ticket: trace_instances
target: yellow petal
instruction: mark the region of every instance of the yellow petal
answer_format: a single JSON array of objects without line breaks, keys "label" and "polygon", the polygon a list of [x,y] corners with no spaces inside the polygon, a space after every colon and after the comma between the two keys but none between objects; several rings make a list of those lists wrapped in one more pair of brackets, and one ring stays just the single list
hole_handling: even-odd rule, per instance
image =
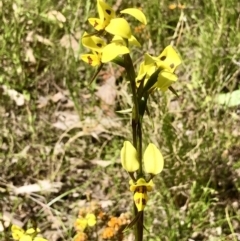
[{"label": "yellow petal", "polygon": [[131,181],[130,179],[129,183],[130,187],[130,191],[134,192],[137,190],[135,189],[141,186],[145,186],[147,189],[147,191],[152,191],[154,184],[152,180],[148,181],[150,182],[145,182],[147,181],[143,178],[139,178],[135,184],[132,179]]},{"label": "yellow petal", "polygon": [[91,227],[95,225],[96,223],[96,219],[89,219],[88,221],[88,225]]},{"label": "yellow petal", "polygon": [[142,23],[146,25],[147,23],[146,17],[145,16],[141,10],[134,8],[127,8],[129,9],[125,9],[119,12],[121,13],[125,13],[130,15],[134,17]]},{"label": "yellow petal", "polygon": [[100,56],[93,54],[84,54],[83,56],[82,54],[80,58],[85,62],[94,67],[99,65],[101,64],[101,60]]},{"label": "yellow petal", "polygon": [[47,239],[40,237],[36,237],[32,240],[35,241],[49,241]]},{"label": "yellow petal", "polygon": [[158,76],[158,79],[155,85],[153,86],[156,87],[163,91],[166,91],[170,85],[177,81],[177,79],[178,79],[176,75],[166,70],[164,70],[160,72]]},{"label": "yellow petal", "polygon": [[157,61],[159,61],[157,58],[152,56],[147,53],[144,55],[144,64],[145,66],[150,65],[156,64],[154,63]]},{"label": "yellow petal", "polygon": [[100,38],[96,36],[89,36],[88,33],[85,32],[82,38],[82,42],[83,46],[84,46],[94,51],[101,52],[102,48],[106,45],[105,41]]},{"label": "yellow petal", "polygon": [[145,179],[143,178],[139,178],[136,183],[136,186],[145,186],[147,183]]},{"label": "yellow petal", "polygon": [[130,45],[134,45],[140,47],[141,47],[141,45],[136,38],[132,35],[131,36],[129,40],[128,38],[129,44]]},{"label": "yellow petal", "polygon": [[88,224],[88,223],[87,219],[83,218],[78,218],[75,222],[74,226],[75,226],[78,231],[84,231]]},{"label": "yellow petal", "polygon": [[156,66],[155,61],[156,63],[156,57],[154,57],[148,54],[145,54],[144,57],[144,62],[141,63],[137,78],[136,79],[137,83],[137,87],[139,85],[139,81],[145,76],[144,83],[145,81],[144,85],[145,85],[150,76],[155,72],[157,67]]},{"label": "yellow petal", "polygon": [[[26,232],[25,232],[26,234],[31,235],[31,234],[35,234],[35,233],[37,234],[38,232],[40,232],[40,229],[36,230],[34,228],[30,228],[26,230]],[[38,231],[39,230],[39,231]]]},{"label": "yellow petal", "polygon": [[167,62],[161,60],[157,60],[155,63],[157,66],[158,67],[162,69],[168,70],[168,71],[173,73],[173,70]]},{"label": "yellow petal", "polygon": [[[133,45],[140,47],[141,47],[141,45],[136,38],[132,35],[131,36],[128,40],[130,46]],[[126,43],[124,39],[125,38],[120,37],[122,36],[115,35],[112,40],[111,42],[116,42],[116,41],[123,44],[124,45],[126,45]]]},{"label": "yellow petal", "polygon": [[18,240],[21,241],[31,241],[34,239],[30,236],[25,234]]},{"label": "yellow petal", "polygon": [[[144,69],[144,62],[141,62],[139,67],[138,76],[140,76],[144,75],[145,74]],[[138,77],[136,78],[139,79]]]},{"label": "yellow petal", "polygon": [[115,35],[112,39],[111,43],[114,43],[126,46],[126,40],[125,42],[124,38],[120,37],[122,36]]},{"label": "yellow petal", "polygon": [[156,67],[155,62],[156,62],[156,58],[148,54],[145,54],[144,57],[144,61],[142,66],[142,70],[141,71],[149,76],[155,71]]},{"label": "yellow petal", "polygon": [[18,240],[23,236],[25,231],[23,229],[16,225],[12,225],[11,228],[12,236],[14,240]]},{"label": "yellow petal", "polygon": [[170,45],[163,50],[163,52],[157,57],[166,64],[171,71],[173,73],[177,67],[181,64],[181,60],[179,56],[172,46]]},{"label": "yellow petal", "polygon": [[145,187],[147,187],[147,191],[149,192],[153,190],[154,184],[152,180],[152,179],[147,183],[149,184]]},{"label": "yellow petal", "polygon": [[94,226],[96,223],[96,216],[95,215],[90,213],[91,214],[87,214],[86,217],[86,218],[88,222],[88,226]]},{"label": "yellow petal", "polygon": [[114,18],[116,19],[112,19],[109,24],[105,29],[107,32],[113,35],[118,35],[122,37],[127,39],[131,38],[131,31],[130,27],[128,23],[125,19],[121,18]]},{"label": "yellow petal", "polygon": [[136,78],[136,85],[139,86],[140,82],[143,78],[146,73],[144,71],[144,62],[140,62],[142,63],[140,64],[138,74]]},{"label": "yellow petal", "polygon": [[104,22],[100,21],[102,20],[98,18],[89,18],[88,21],[94,28],[95,29],[98,31],[102,30],[106,27],[105,26]]},{"label": "yellow petal", "polygon": [[118,56],[119,55],[126,54],[130,52],[128,48],[120,43],[120,44],[117,42],[113,42],[104,47],[102,51],[102,63],[106,63],[112,60]]},{"label": "yellow petal", "polygon": [[121,150],[121,162],[124,169],[129,172],[134,172],[138,170],[139,168],[139,164],[138,159],[137,152],[133,145],[128,141],[125,141],[122,149]]},{"label": "yellow petal", "polygon": [[97,5],[99,16],[102,22],[105,21],[109,21],[113,18],[115,18],[115,11],[106,3],[102,0],[98,0],[97,3]]},{"label": "yellow petal", "polygon": [[150,143],[147,147],[144,153],[144,164],[146,173],[149,173],[155,175],[159,173],[163,170],[164,162],[163,157],[160,151],[154,144]]}]

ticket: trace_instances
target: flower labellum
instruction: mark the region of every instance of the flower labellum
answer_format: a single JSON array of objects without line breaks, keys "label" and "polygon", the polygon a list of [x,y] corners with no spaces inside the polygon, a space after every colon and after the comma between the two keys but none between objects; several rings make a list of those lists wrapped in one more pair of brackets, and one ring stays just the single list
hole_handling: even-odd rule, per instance
[{"label": "flower labellum", "polygon": [[139,212],[143,211],[147,203],[148,197],[147,193],[148,191],[152,191],[153,187],[153,181],[151,180],[148,182],[146,182],[144,178],[139,178],[135,184],[131,179],[129,183],[130,185],[130,191],[134,192],[134,201],[138,211]]}]

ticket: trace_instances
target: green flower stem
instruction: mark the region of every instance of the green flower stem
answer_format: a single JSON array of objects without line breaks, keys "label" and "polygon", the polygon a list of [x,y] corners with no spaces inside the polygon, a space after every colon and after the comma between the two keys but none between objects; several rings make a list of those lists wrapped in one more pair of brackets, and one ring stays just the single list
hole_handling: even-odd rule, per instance
[{"label": "green flower stem", "polygon": [[[140,119],[139,118],[137,127],[138,147],[137,149],[138,153],[140,162],[138,174],[137,180],[142,177],[143,177],[142,162],[142,123]],[[144,210],[143,212],[142,210],[141,215],[136,225],[135,237],[137,241],[142,241],[143,239],[143,230]],[[135,209],[135,215],[139,215],[138,211],[134,203]]]},{"label": "green flower stem", "polygon": [[138,231],[137,238],[138,238],[137,241],[143,241],[143,226],[144,228],[143,224],[144,216],[144,212],[143,210],[140,214],[140,217],[138,222],[137,223],[137,233]]},{"label": "green flower stem", "polygon": [[140,163],[138,172],[138,176],[137,179],[141,178],[142,177],[143,177],[142,159],[142,123],[140,119],[139,118],[137,125],[137,137],[138,137],[137,141],[138,139],[137,144],[137,150],[139,157]]},{"label": "green flower stem", "polygon": [[125,68],[129,79],[133,96],[133,101],[132,120],[133,142],[133,145],[136,149],[139,156],[139,165],[138,178],[143,176],[142,163],[142,133],[141,122],[139,116],[139,107],[136,84],[135,81],[136,76],[132,60],[129,54],[125,54],[124,57]]},{"label": "green flower stem", "polygon": [[137,127],[139,119],[139,108],[137,94],[136,86],[135,81],[136,76],[132,60],[129,54],[125,54],[124,57],[124,62],[127,75],[130,81],[131,88],[133,97],[133,104],[132,117],[132,121],[133,139],[133,145],[137,150],[138,152],[137,145]]},{"label": "green flower stem", "polygon": [[[141,122],[139,116],[139,105],[138,101],[137,90],[135,80],[136,76],[132,60],[129,54],[125,54],[127,55],[124,55],[124,63],[128,78],[130,81],[131,89],[133,97],[133,101],[132,120],[132,125],[133,145],[137,151],[139,159],[139,165],[138,178],[143,176],[142,163],[142,129]],[[142,241],[143,239],[143,211],[141,217],[138,221],[137,220],[135,231],[135,240],[138,241]],[[134,213],[135,217],[140,214],[139,213],[134,203]]]}]

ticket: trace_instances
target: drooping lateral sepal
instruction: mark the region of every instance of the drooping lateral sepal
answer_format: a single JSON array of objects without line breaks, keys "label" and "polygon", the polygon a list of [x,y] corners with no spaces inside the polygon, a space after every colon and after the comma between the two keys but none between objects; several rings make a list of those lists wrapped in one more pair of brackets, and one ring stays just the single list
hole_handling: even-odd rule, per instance
[{"label": "drooping lateral sepal", "polygon": [[164,160],[162,155],[159,149],[152,143],[150,143],[147,147],[144,153],[143,159],[144,161],[145,172],[154,175],[159,174],[163,169],[164,164]]},{"label": "drooping lateral sepal", "polygon": [[137,152],[134,146],[129,141],[125,141],[123,146],[121,150],[121,162],[123,167],[126,171],[131,173],[136,171],[139,169],[139,165],[138,156]]}]

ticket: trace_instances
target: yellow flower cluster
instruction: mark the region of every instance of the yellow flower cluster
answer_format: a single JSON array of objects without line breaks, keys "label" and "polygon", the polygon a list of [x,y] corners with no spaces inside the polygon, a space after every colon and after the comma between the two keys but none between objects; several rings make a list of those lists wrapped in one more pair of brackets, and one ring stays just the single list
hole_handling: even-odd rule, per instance
[{"label": "yellow flower cluster", "polygon": [[31,228],[26,230],[26,231],[20,227],[16,225],[12,225],[11,228],[12,236],[14,240],[23,241],[48,241],[48,240],[41,237],[37,236],[40,231],[40,230],[38,227],[37,229]]},{"label": "yellow flower cluster", "polygon": [[75,227],[77,231],[83,231],[88,227],[86,226],[93,227],[96,223],[96,216],[92,213],[88,213],[85,217],[81,217],[77,218],[77,219],[74,224]]},{"label": "yellow flower cluster", "polygon": [[[89,64],[93,66],[97,66],[110,61],[116,58],[117,56],[129,53],[130,51],[127,45],[133,45],[140,46],[140,44],[137,40],[132,34],[130,26],[128,22],[123,18],[116,17],[115,11],[106,3],[102,0],[97,0],[97,6],[99,18],[88,18],[89,23],[93,26],[96,31],[96,36],[89,34],[85,32],[82,38],[82,45],[88,48],[93,52],[91,54],[87,54],[81,55],[81,59]],[[147,23],[145,15],[139,9],[133,8],[128,8],[119,12],[122,14],[126,14],[130,15],[134,17],[145,25]],[[110,42],[106,42],[98,36],[103,35],[107,38],[110,36]]]},{"label": "yellow flower cluster", "polygon": [[87,241],[88,239],[88,235],[87,235],[89,230],[88,227],[90,227],[90,228],[95,226],[97,222],[97,216],[96,218],[97,213],[101,213],[101,209],[100,205],[95,202],[91,202],[89,206],[87,207],[81,208],[79,211],[78,216],[75,222],[74,221],[74,226],[77,233],[74,237],[73,240],[74,241]]}]

